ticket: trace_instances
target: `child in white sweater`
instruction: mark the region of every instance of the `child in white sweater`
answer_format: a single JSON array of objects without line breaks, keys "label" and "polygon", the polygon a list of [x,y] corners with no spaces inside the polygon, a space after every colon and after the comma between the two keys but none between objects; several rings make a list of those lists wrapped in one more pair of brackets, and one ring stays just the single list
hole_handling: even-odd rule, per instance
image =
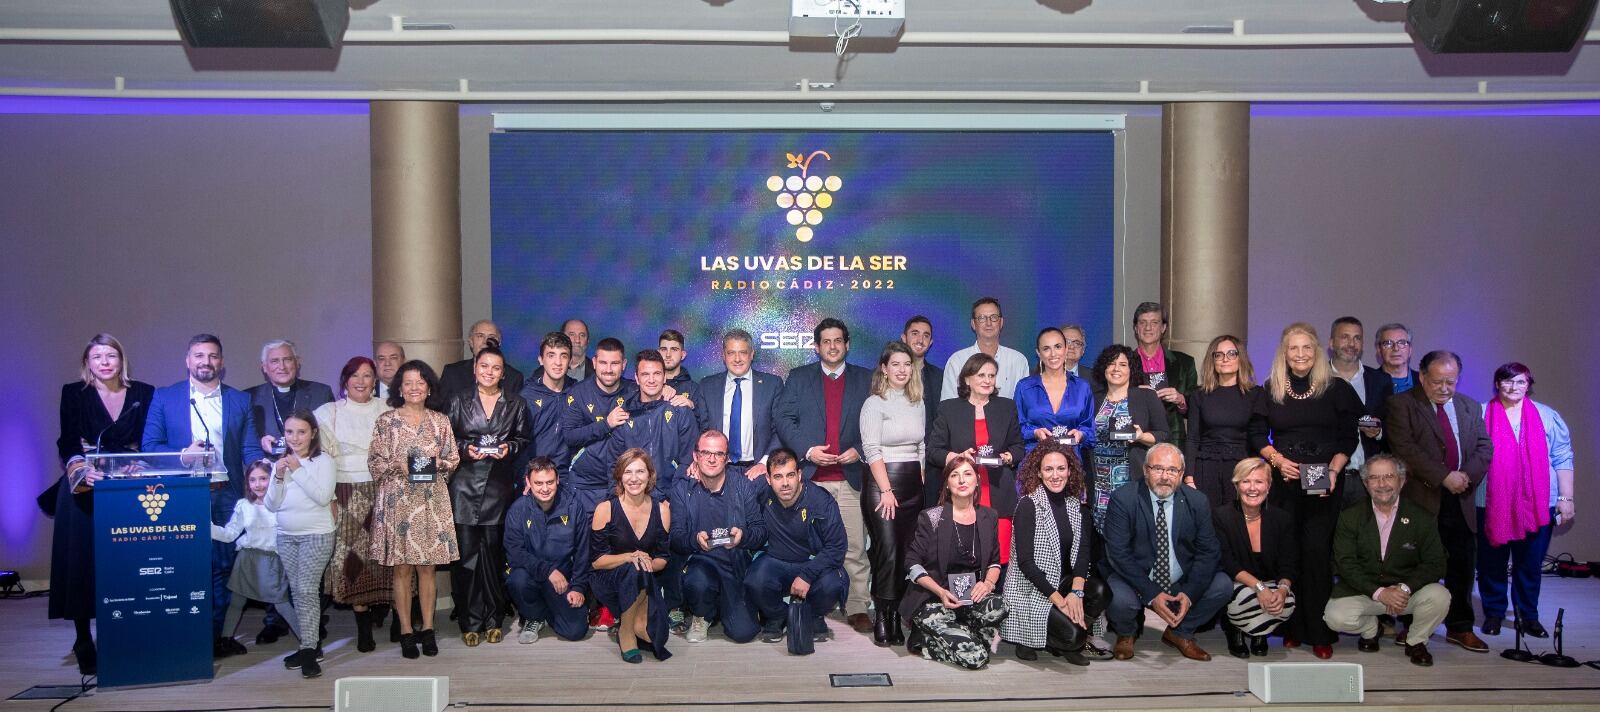
[{"label": "child in white sweater", "polygon": [[300,408],[284,419],[283,432],[289,451],[275,463],[265,497],[266,508],[276,514],[278,553],[288,577],[292,595],[292,610],[285,613],[298,618],[299,649],[284,660],[286,667],[300,670],[304,678],[320,677],[320,585],[334,546],[335,524],[330,505],[336,482],[336,469],[333,457],[321,452],[317,422],[311,412]]}]

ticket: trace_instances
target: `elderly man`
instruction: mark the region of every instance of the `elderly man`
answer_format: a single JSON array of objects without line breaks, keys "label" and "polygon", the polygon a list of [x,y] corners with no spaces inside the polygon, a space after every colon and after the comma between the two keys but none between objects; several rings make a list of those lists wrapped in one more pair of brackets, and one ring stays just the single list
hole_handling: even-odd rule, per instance
[{"label": "elderly man", "polygon": [[1218,569],[1220,546],[1213,529],[1211,506],[1202,492],[1179,485],[1184,472],[1183,451],[1169,443],[1160,443],[1150,449],[1145,459],[1144,478],[1119,488],[1111,497],[1105,519],[1104,546],[1110,570],[1107,580],[1112,592],[1112,601],[1106,613],[1111,631],[1117,635],[1112,657],[1119,660],[1132,659],[1144,607],[1168,624],[1161,640],[1191,660],[1208,661],[1211,656],[1194,641],[1195,629],[1213,618],[1232,597],[1232,585],[1227,575]]},{"label": "elderly man", "polygon": [[397,342],[385,340],[377,343],[374,349],[373,359],[376,366],[377,386],[377,397],[381,400],[387,400],[390,393],[389,387],[400,366],[405,360],[405,350]]},{"label": "elderly man", "polygon": [[1417,504],[1399,496],[1406,483],[1406,466],[1392,454],[1379,454],[1367,459],[1361,475],[1370,496],[1370,506],[1356,504],[1343,512],[1337,525],[1333,550],[1335,571],[1340,576],[1322,618],[1332,630],[1360,635],[1358,648],[1365,653],[1379,650],[1379,615],[1412,615],[1413,621],[1404,641],[1409,659],[1417,666],[1432,666],[1432,657],[1427,648],[1427,639],[1451,609],[1452,593],[1436,582],[1446,571],[1446,555],[1433,516]]},{"label": "elderly man", "polygon": [[1472,604],[1472,588],[1475,575],[1476,519],[1473,490],[1486,477],[1492,450],[1481,407],[1474,401],[1455,393],[1461,366],[1460,356],[1448,351],[1432,351],[1420,361],[1419,387],[1389,398],[1387,425],[1391,451],[1401,459],[1410,475],[1405,485],[1403,495],[1437,517],[1438,529],[1448,560],[1443,580],[1451,595],[1450,612],[1444,619],[1447,641],[1473,652],[1488,653],[1488,647],[1472,630],[1475,620]]},{"label": "elderly man", "polygon": [[1380,326],[1375,333],[1374,343],[1378,357],[1378,365],[1392,380],[1391,396],[1412,390],[1417,384],[1418,372],[1410,366],[1412,351],[1412,338],[1408,327],[1398,322],[1391,322]]},{"label": "elderly man", "polygon": [[561,330],[568,338],[572,346],[570,357],[570,367],[567,375],[577,381],[582,381],[592,376],[594,372],[592,359],[588,356],[587,347],[590,335],[588,325],[581,319],[573,318],[563,322]]},{"label": "elderly man", "polygon": [[[468,358],[446,365],[439,375],[440,387],[445,403],[452,401],[457,394],[470,391],[475,388],[474,359],[479,351],[491,344],[499,348],[502,343],[502,332],[493,321],[485,319],[473,323],[469,330],[467,340],[472,353]],[[520,393],[524,387],[525,375],[506,361],[501,384],[506,393]]]},{"label": "elderly man", "polygon": [[263,345],[261,353],[261,370],[267,381],[246,391],[251,399],[251,417],[259,435],[262,451],[274,453],[274,446],[282,435],[283,420],[298,409],[311,411],[334,400],[333,390],[327,384],[300,379],[301,364],[294,342],[286,340],[272,340]]}]

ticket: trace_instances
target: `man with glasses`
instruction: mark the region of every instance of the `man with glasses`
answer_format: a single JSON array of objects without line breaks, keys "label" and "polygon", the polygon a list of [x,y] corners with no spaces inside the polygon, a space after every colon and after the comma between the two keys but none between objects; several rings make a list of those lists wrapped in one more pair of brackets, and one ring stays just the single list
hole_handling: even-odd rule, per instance
[{"label": "man with glasses", "polygon": [[1105,517],[1104,544],[1109,570],[1106,580],[1112,591],[1112,602],[1106,613],[1110,630],[1117,635],[1112,657],[1121,661],[1134,657],[1134,644],[1143,627],[1144,608],[1167,624],[1161,640],[1190,660],[1209,661],[1211,656],[1193,639],[1197,628],[1212,619],[1232,597],[1232,582],[1219,568],[1220,545],[1215,534],[1210,506],[1206,496],[1196,489],[1178,486],[1184,474],[1183,451],[1168,442],[1151,447],[1145,458],[1144,479],[1130,482],[1112,494]]},{"label": "man with glasses", "polygon": [[1017,383],[1029,375],[1029,361],[1021,352],[1000,344],[1000,336],[1004,323],[1000,302],[995,298],[986,296],[975,301],[971,309],[971,327],[977,338],[973,345],[955,352],[947,361],[944,367],[940,394],[955,394],[958,389],[957,377],[969,358],[980,351],[994,358],[997,363],[996,389],[995,394],[1007,398],[1014,398]]},{"label": "man with glasses", "polygon": [[1412,342],[1409,330],[1405,325],[1398,323],[1388,323],[1378,328],[1375,338],[1380,368],[1391,377],[1393,384],[1392,395],[1408,391],[1416,385],[1418,372],[1410,368],[1410,359],[1412,352]]},{"label": "man with glasses", "polygon": [[722,340],[722,356],[725,370],[705,377],[698,386],[702,402],[695,406],[702,430],[714,429],[728,435],[728,469],[737,476],[758,479],[766,473],[766,452],[778,444],[778,434],[772,408],[783,388],[783,380],[776,375],[753,369],[753,338],[746,330],[734,328],[726,332]]},{"label": "man with glasses", "polygon": [[695,455],[697,478],[680,480],[672,493],[670,543],[673,554],[681,560],[675,571],[683,605],[690,617],[685,639],[691,643],[705,642],[710,626],[720,621],[725,636],[733,642],[744,643],[754,639],[759,629],[752,607],[746,598],[745,579],[753,554],[766,544],[766,532],[756,498],[761,484],[727,472],[728,440],[724,434],[714,429],[705,431],[697,440]]},{"label": "man with glasses", "polygon": [[1367,653],[1379,651],[1380,615],[1412,615],[1412,625],[1403,641],[1409,661],[1418,666],[1432,666],[1433,660],[1426,643],[1433,630],[1443,621],[1452,604],[1452,593],[1437,582],[1446,572],[1446,556],[1434,517],[1421,506],[1399,495],[1406,485],[1406,466],[1391,454],[1379,454],[1367,459],[1361,475],[1370,496],[1370,506],[1353,506],[1342,512],[1333,541],[1334,568],[1339,577],[1322,617],[1331,630],[1359,635],[1358,649]]},{"label": "man with glasses", "polygon": [[1366,459],[1386,450],[1382,429],[1382,420],[1386,413],[1387,400],[1393,388],[1392,378],[1383,370],[1363,365],[1362,360],[1364,345],[1363,324],[1354,316],[1343,316],[1334,321],[1330,330],[1328,350],[1331,365],[1335,375],[1350,383],[1365,407],[1362,424],[1358,426],[1360,442],[1347,463],[1340,486],[1344,491],[1343,500],[1348,505],[1361,497],[1363,490],[1359,487],[1361,469]]}]

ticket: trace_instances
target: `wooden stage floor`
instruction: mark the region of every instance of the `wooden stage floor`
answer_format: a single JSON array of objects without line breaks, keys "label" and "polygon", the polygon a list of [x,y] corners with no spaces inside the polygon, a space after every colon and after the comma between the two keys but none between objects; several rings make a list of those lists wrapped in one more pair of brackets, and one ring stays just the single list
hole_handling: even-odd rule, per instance
[{"label": "wooden stage floor", "polygon": [[[1205,633],[1200,641],[1215,657],[1208,663],[1187,661],[1146,632],[1135,660],[1098,662],[1080,669],[1046,656],[1037,662],[1019,662],[1005,645],[988,670],[970,672],[912,657],[902,649],[880,649],[839,622],[830,622],[837,636],[808,658],[789,657],[781,645],[728,643],[715,627],[708,642],[692,645],[674,636],[671,661],[627,665],[603,634],[570,644],[547,637],[530,646],[517,645],[513,634],[503,643],[467,649],[455,635],[441,640],[440,656],[405,661],[383,633],[376,651],[365,655],[353,649],[353,620],[347,611],[333,611],[323,678],[308,681],[284,669],[279,659],[290,651],[290,637],[265,647],[249,642],[259,628],[260,612],[249,613],[239,630],[251,653],[223,660],[210,683],[134,690],[93,691],[60,707],[62,711],[95,710],[329,709],[335,678],[348,676],[449,675],[452,702],[470,709],[717,709],[764,706],[793,710],[838,709],[1043,710],[1244,708],[1265,706],[1247,692],[1246,663],[1228,656],[1220,632]],[[1428,670],[1407,664],[1402,649],[1387,642],[1378,654],[1358,654],[1353,638],[1342,640],[1333,659],[1364,664],[1368,707],[1542,710],[1600,709],[1600,669],[1563,669],[1504,660],[1497,654],[1514,640],[1509,629],[1488,641],[1495,651],[1476,655],[1445,643],[1439,631],[1429,643],[1437,664]],[[0,699],[40,684],[74,684],[79,680],[69,651],[74,633],[69,622],[47,621],[45,599],[0,600]],[[1567,653],[1582,661],[1600,658],[1600,579],[1573,580],[1546,578],[1541,602],[1547,627],[1553,624],[1556,607],[1567,606]],[[890,688],[831,689],[829,673],[887,672],[894,682]],[[57,701],[0,701],[0,712],[45,712]],[[1284,651],[1275,641],[1267,661],[1315,661],[1308,650]],[[1536,652],[1549,650],[1550,640],[1534,641]]]}]

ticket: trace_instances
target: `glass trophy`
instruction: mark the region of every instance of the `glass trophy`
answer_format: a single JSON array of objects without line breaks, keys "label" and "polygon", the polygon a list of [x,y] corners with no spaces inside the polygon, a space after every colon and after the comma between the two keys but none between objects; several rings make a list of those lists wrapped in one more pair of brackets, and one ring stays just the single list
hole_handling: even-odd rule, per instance
[{"label": "glass trophy", "polygon": [[1137,434],[1130,418],[1126,419],[1119,418],[1111,429],[1109,435],[1110,442],[1130,443],[1136,439]]},{"label": "glass trophy", "polygon": [[1051,434],[1060,445],[1069,446],[1077,445],[1077,437],[1071,433],[1071,428],[1064,425],[1058,425],[1051,429]]},{"label": "glass trophy", "polygon": [[708,535],[708,544],[712,547],[725,547],[733,543],[733,539],[730,528],[723,527],[719,527],[711,530]]},{"label": "glass trophy", "polygon": [[1151,388],[1157,390],[1167,386],[1167,377],[1165,372],[1153,372],[1148,375],[1148,383]]},{"label": "glass trophy", "polygon": [[1358,421],[1358,427],[1365,428],[1376,428],[1381,426],[1381,420],[1369,414],[1367,415],[1363,415]]},{"label": "glass trophy", "polygon": [[973,604],[972,593],[977,581],[976,574],[971,572],[953,573],[948,575],[948,589],[954,598],[963,605]]},{"label": "glass trophy", "polygon": [[280,458],[286,455],[288,447],[286,439],[283,435],[275,436],[269,455],[273,458]]},{"label": "glass trophy", "polygon": [[413,483],[431,483],[435,481],[438,473],[437,458],[424,454],[419,448],[413,448],[408,452],[407,467],[409,481]]},{"label": "glass trophy", "polygon": [[485,457],[495,457],[502,454],[504,446],[499,436],[494,434],[480,434],[477,438],[476,444],[479,454]]},{"label": "glass trophy", "polygon": [[998,467],[1002,465],[1002,461],[996,453],[994,448],[990,445],[984,445],[977,448],[976,453],[975,463],[980,466],[989,467]]},{"label": "glass trophy", "polygon": [[1303,492],[1307,494],[1327,494],[1331,487],[1331,477],[1328,463],[1300,464],[1300,480]]}]

